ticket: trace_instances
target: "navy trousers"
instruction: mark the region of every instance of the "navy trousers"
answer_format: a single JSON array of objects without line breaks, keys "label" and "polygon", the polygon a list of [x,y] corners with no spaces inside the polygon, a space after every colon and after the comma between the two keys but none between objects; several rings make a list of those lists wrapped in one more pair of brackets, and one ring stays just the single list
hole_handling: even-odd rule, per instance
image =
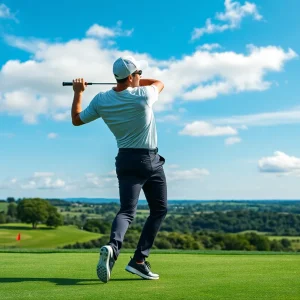
[{"label": "navy trousers", "polygon": [[110,240],[109,244],[113,249],[114,255],[114,259],[117,259],[127,230],[130,224],[133,220],[135,216],[139,197],[141,189],[143,189],[150,210],[150,214],[145,223],[134,255],[134,259],[142,260],[149,256],[149,253],[162,222],[167,214],[167,187],[166,178],[164,173],[163,166],[165,159],[157,153],[159,149],[151,150],[146,149],[120,148],[116,160],[116,171],[119,183],[120,205],[120,209],[115,218],[112,224]]}]

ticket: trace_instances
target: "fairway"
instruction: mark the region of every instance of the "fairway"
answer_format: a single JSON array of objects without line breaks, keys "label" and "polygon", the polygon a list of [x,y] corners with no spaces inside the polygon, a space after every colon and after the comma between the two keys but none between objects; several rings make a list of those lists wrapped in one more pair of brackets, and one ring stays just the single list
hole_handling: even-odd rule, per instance
[{"label": "fairway", "polygon": [[178,254],[152,254],[150,260],[153,271],[160,274],[160,280],[148,281],[126,272],[124,269],[130,258],[130,253],[121,254],[114,268],[111,280],[106,284],[101,283],[96,276],[95,270],[98,259],[98,253],[0,253],[1,285],[0,300],[9,299],[107,299],[208,299],[281,299],[300,299],[300,255],[233,255],[187,254],[183,252]]},{"label": "fairway", "polygon": [[[25,248],[48,248],[46,249],[61,247],[65,245],[71,244],[75,244],[77,242],[86,242],[91,240],[100,238],[100,234],[85,231],[79,229],[75,226],[61,226],[55,229],[51,228],[48,228],[44,225],[39,225],[37,229],[32,229],[30,224],[16,224],[11,223],[9,224],[0,224],[0,247],[4,247]],[[16,237],[19,232],[21,235],[21,240],[16,242]]]}]

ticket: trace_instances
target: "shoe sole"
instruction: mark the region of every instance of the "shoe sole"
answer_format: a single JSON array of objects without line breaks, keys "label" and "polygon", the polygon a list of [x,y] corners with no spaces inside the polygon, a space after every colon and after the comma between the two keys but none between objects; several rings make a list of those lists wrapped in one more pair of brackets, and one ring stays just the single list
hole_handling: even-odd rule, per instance
[{"label": "shoe sole", "polygon": [[126,271],[139,276],[145,279],[152,280],[157,280],[160,278],[158,277],[154,277],[148,276],[140,272],[134,268],[127,265],[125,269]]},{"label": "shoe sole", "polygon": [[99,261],[97,265],[97,275],[100,281],[106,283],[108,282],[110,278],[110,274],[109,261],[113,254],[112,252],[112,248],[108,246],[103,246],[100,250],[100,256]]}]

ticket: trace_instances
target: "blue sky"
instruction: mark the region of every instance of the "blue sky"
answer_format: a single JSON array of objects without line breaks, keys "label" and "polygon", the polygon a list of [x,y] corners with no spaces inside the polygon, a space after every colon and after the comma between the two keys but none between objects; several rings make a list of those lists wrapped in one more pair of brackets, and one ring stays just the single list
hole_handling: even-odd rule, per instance
[{"label": "blue sky", "polygon": [[[118,1],[113,5],[106,1],[20,1],[0,1],[0,198],[13,197],[118,197],[118,188],[114,167],[117,150],[115,139],[101,119],[79,128],[72,126],[70,116],[73,93],[71,88],[61,86],[61,82],[82,76],[88,81],[114,81],[111,63],[120,56],[129,54],[148,61],[149,67],[143,74],[144,78],[155,78],[165,82],[165,88],[154,107],[158,131],[159,153],[166,158],[165,170],[167,174],[169,199],[299,199],[300,161],[300,147],[299,58],[300,48],[298,15],[300,4],[298,0],[274,1],[253,0],[248,2],[231,0],[197,1],[164,1],[157,5],[141,0],[138,5],[128,5],[128,2]],[[85,92],[83,106],[86,107],[95,94],[111,87],[89,86]]]}]

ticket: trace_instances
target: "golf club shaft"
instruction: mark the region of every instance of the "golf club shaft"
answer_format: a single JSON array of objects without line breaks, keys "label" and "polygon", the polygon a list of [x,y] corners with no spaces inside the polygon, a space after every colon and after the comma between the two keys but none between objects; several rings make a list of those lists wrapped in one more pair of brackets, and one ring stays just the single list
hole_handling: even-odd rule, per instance
[{"label": "golf club shaft", "polygon": [[[85,85],[114,85],[117,83],[99,83],[89,82],[85,82]],[[73,82],[62,82],[62,85],[65,86],[73,86]]]}]

